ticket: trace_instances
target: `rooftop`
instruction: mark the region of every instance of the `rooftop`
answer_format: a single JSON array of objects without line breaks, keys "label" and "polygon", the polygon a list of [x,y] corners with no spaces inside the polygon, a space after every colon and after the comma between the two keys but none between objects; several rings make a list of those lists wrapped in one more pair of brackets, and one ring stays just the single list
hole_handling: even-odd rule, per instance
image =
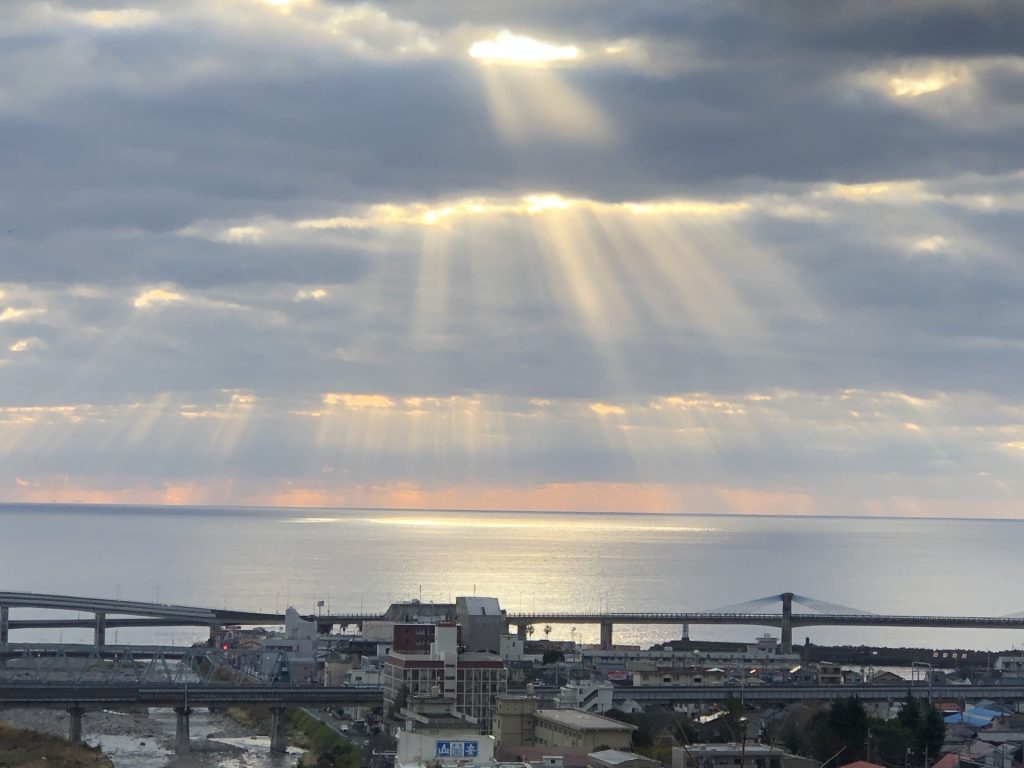
[{"label": "rooftop", "polygon": [[456,599],[464,604],[467,612],[469,615],[479,615],[500,616],[501,612],[499,600],[494,597],[460,597]]},{"label": "rooftop", "polygon": [[612,749],[608,749],[597,752],[590,753],[589,757],[594,758],[608,765],[617,765],[645,759],[643,756],[630,752]]},{"label": "rooftop", "polygon": [[615,730],[634,731],[638,727],[606,717],[589,713],[575,709],[541,709],[536,712],[537,718],[549,721],[563,726],[580,730]]},{"label": "rooftop", "polygon": [[[743,744],[732,742],[730,743],[705,743],[693,744],[686,748],[687,752],[709,755],[728,756],[736,755],[757,756],[778,755],[787,754],[785,750],[771,745],[752,743]],[[851,764],[857,768],[865,768],[868,764],[861,765],[857,763]],[[873,768],[882,768],[880,765]]]}]

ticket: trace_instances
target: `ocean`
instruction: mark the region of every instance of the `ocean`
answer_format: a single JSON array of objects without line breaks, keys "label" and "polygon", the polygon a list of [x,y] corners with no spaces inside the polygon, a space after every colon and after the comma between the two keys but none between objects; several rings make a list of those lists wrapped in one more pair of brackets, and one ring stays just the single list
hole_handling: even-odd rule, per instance
[{"label": "ocean", "polygon": [[[449,601],[458,595],[496,595],[507,610],[563,610],[664,611],[711,610],[787,591],[826,602],[878,613],[1002,616],[1024,611],[1024,557],[1024,522],[999,520],[714,516],[619,514],[101,506],[101,505],[0,505],[0,590],[21,590],[267,611],[293,606],[311,614],[322,599],[327,609],[381,611],[397,600]],[[1024,646],[1024,631],[863,628],[797,628],[794,643],[865,644],[998,650]],[[202,629],[108,629],[108,642],[186,642],[206,636]],[[644,645],[680,636],[681,627],[616,627],[615,642]],[[758,627],[690,627],[692,638],[747,641],[770,630]],[[12,633],[11,641],[43,640],[90,641],[88,631],[21,631]],[[550,636],[596,643],[597,627],[555,627]],[[12,619],[28,612],[12,608]]]}]

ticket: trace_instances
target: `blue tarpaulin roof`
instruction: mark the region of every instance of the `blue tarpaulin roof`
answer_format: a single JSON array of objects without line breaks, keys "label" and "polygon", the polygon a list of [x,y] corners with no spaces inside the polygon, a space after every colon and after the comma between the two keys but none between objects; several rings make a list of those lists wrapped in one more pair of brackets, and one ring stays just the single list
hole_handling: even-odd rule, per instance
[{"label": "blue tarpaulin roof", "polygon": [[950,715],[944,718],[944,723],[949,724],[964,723],[981,727],[989,724],[1002,713],[996,711],[977,707],[972,707],[967,709],[962,713],[958,713]]}]

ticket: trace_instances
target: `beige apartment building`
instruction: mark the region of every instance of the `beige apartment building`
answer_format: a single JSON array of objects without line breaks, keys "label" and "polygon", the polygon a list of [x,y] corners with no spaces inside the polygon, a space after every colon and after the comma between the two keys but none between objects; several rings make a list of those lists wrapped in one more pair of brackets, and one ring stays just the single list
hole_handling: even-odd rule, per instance
[{"label": "beige apartment building", "polygon": [[498,701],[495,719],[494,734],[500,748],[529,747],[545,747],[575,751],[592,752],[598,748],[629,749],[636,727],[613,719],[575,709],[539,709],[537,699],[532,697],[501,697]]}]

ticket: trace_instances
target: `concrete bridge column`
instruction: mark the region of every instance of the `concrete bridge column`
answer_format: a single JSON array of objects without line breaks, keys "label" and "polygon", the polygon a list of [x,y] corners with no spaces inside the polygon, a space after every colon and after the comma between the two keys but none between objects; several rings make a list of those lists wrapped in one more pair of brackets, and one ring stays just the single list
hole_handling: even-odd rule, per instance
[{"label": "concrete bridge column", "polygon": [[287,708],[283,706],[273,706],[271,709],[271,718],[270,749],[271,753],[280,754],[284,754],[287,750]]},{"label": "concrete bridge column", "polygon": [[85,709],[76,705],[67,710],[70,716],[69,725],[69,741],[74,744],[80,744],[82,741],[82,722]]},{"label": "concrete bridge column", "polygon": [[0,646],[9,643],[9,606],[0,606]]},{"label": "concrete bridge column", "polygon": [[94,636],[94,644],[97,646],[102,646],[106,644],[105,639],[105,614],[97,612],[95,615]]},{"label": "concrete bridge column", "polygon": [[517,635],[519,639],[525,642],[528,637],[528,626],[525,622],[521,624],[517,625]]},{"label": "concrete bridge column", "polygon": [[786,654],[792,653],[792,602],[795,595],[790,592],[781,594],[782,606],[781,640],[782,652]]},{"label": "concrete bridge column", "polygon": [[333,623],[329,622],[321,621],[317,621],[317,634],[322,635],[328,635],[332,632],[334,627]]},{"label": "concrete bridge column", "polygon": [[600,648],[606,650],[613,647],[613,624],[609,622],[602,622],[600,625]]},{"label": "concrete bridge column", "polygon": [[190,737],[189,718],[192,710],[187,707],[175,707],[176,719],[175,742],[175,746],[177,754],[187,754],[190,750]]}]

